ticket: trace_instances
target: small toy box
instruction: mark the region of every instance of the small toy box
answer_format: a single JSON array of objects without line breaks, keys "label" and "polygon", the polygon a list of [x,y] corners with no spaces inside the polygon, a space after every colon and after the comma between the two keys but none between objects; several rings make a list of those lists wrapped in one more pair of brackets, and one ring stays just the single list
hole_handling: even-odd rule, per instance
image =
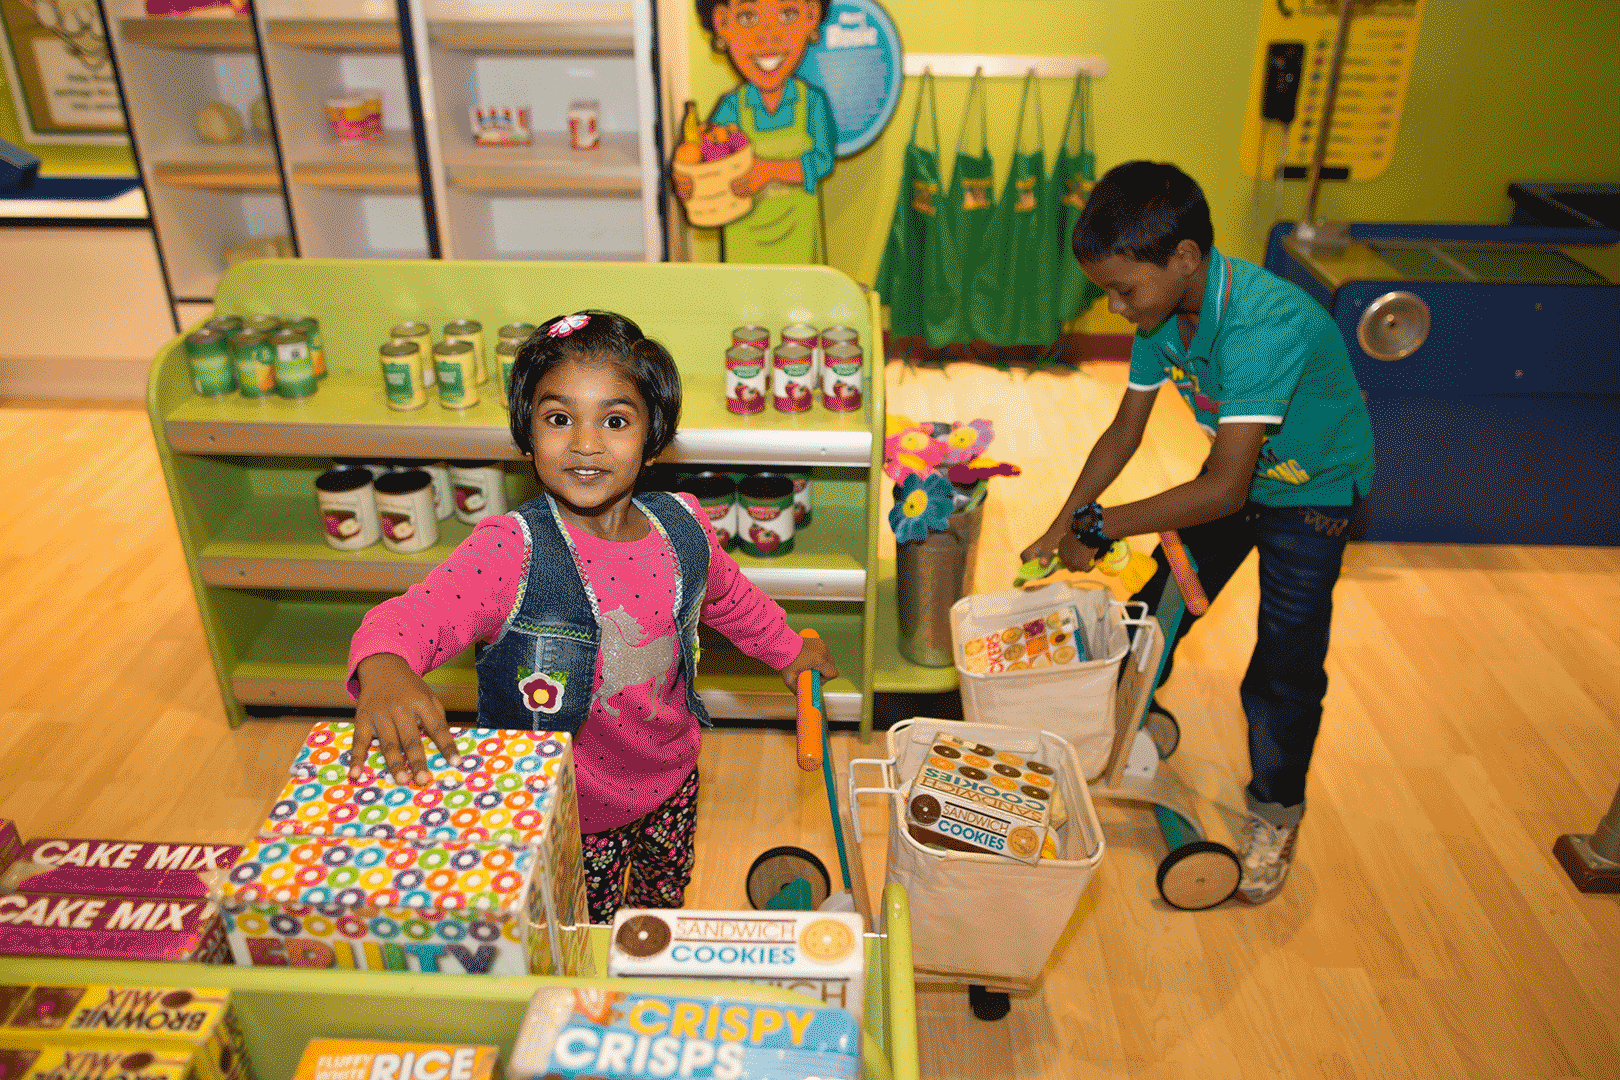
[{"label": "small toy box", "polygon": [[311,1039],[302,1054],[293,1080],[493,1080],[499,1050],[495,1046],[330,1039]]},{"label": "small toy box", "polygon": [[134,896],[203,899],[217,886],[243,849],[238,845],[186,844],[70,839],[36,839],[23,846],[4,879],[16,887],[30,891],[102,896]]},{"label": "small toy box", "polygon": [[968,742],[941,731],[909,787],[906,805],[907,830],[921,843],[937,845],[950,850],[995,854],[1031,864],[1038,862],[1051,843],[1051,814],[1055,771],[1051,766],[987,744]]},{"label": "small toy box", "polygon": [[0,895],[0,955],[231,963],[231,953],[216,905],[206,900],[118,896],[95,896],[23,891]]},{"label": "small toy box", "polygon": [[778,986],[820,1000],[827,1006],[850,1010],[859,1020],[864,1006],[864,941],[862,920],[854,914],[831,912],[660,910],[621,909],[615,918],[608,962],[609,976],[700,978]]},{"label": "small toy box", "polygon": [[81,985],[64,984],[6,988],[19,991],[10,1015],[0,1026],[0,1046],[128,1044],[133,1040],[152,1045],[175,1044],[194,1052],[203,1080],[251,1080],[242,1035],[227,989],[194,987]]}]

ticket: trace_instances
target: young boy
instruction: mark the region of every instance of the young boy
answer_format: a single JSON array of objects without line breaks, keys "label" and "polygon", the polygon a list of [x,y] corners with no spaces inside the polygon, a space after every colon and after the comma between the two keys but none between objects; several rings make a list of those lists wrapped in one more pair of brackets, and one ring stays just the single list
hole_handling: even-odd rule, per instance
[{"label": "young boy", "polygon": [[[1021,554],[1023,559],[1061,557],[1066,567],[1084,572],[1115,539],[1175,529],[1197,563],[1204,591],[1212,600],[1253,548],[1260,548],[1258,640],[1240,692],[1248,723],[1252,778],[1246,792],[1249,817],[1242,839],[1240,897],[1257,904],[1277,895],[1289,871],[1304,805],[1305,779],[1321,718],[1332,597],[1355,504],[1368,493],[1374,468],[1370,422],[1338,330],[1326,311],[1293,284],[1215,249],[1208,205],[1198,184],[1173,165],[1135,160],[1110,170],[1094,187],[1071,241],[1085,275],[1106,291],[1110,310],[1136,325],[1128,388],[1114,418],[1092,449],[1063,508],[1044,535]],[[1145,500],[1103,508],[1095,501],[1120,472],[1139,445],[1160,384],[1171,380],[1214,442],[1198,477]],[[1157,575],[1135,598],[1156,607],[1169,571],[1161,549]],[[1173,649],[1194,619],[1183,618]]]}]

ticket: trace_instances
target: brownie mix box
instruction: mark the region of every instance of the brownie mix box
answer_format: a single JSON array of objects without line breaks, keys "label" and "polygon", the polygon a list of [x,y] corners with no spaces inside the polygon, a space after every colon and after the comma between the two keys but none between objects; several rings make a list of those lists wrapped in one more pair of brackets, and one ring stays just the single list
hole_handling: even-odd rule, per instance
[{"label": "brownie mix box", "polygon": [[423,743],[432,782],[422,788],[395,783],[379,749],[368,754],[359,780],[350,782],[352,722],[316,723],[290,768],[291,775],[260,831],[264,834],[432,841],[466,841],[533,846],[538,854],[535,878],[548,924],[559,928],[558,953],[540,973],[594,975],[585,926],[588,920],[580,852],[580,830],[570,735],[527,730],[461,729],[455,733],[460,762],[452,767],[430,742]]},{"label": "brownie mix box", "polygon": [[220,988],[169,986],[116,986],[100,984],[37,984],[23,988],[10,1015],[0,1025],[0,1046],[59,1044],[87,1046],[102,1042],[118,1045],[173,1043],[189,1048],[204,1080],[251,1080],[242,1034],[227,990]]},{"label": "brownie mix box", "polygon": [[0,1046],[0,1076],[7,1080],[208,1080],[196,1060],[194,1048],[182,1044],[144,1043],[137,1040],[126,1043],[42,1044],[27,1046]]},{"label": "brownie mix box", "polygon": [[22,846],[6,878],[14,887],[30,891],[103,896],[131,896],[206,899],[243,850],[239,845],[72,839],[36,839]]},{"label": "brownie mix box", "polygon": [[1039,861],[1050,837],[1055,770],[1046,764],[985,745],[965,742],[947,733],[939,733],[910,786],[906,806],[907,829],[920,843],[937,845],[952,850],[1000,855],[1032,865]]},{"label": "brownie mix box", "polygon": [[231,952],[216,904],[204,899],[155,897],[97,896],[22,891],[0,895],[0,955],[231,963]]}]

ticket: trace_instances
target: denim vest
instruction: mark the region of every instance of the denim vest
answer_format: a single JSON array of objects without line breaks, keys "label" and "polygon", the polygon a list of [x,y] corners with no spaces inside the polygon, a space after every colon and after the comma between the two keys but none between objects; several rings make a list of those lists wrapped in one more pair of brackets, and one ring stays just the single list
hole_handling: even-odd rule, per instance
[{"label": "denim vest", "polygon": [[[527,565],[516,603],[498,635],[476,660],[479,726],[494,728],[578,732],[590,714],[600,635],[598,598],[578,568],[577,554],[549,495],[543,495],[512,511],[524,534],[528,552]],[[667,541],[677,567],[675,613],[680,636],[679,669],[685,680],[688,707],[704,726],[711,722],[694,688],[700,614],[707,587],[710,549],[705,531],[688,506],[669,493],[647,492],[633,498],[653,527]]]}]

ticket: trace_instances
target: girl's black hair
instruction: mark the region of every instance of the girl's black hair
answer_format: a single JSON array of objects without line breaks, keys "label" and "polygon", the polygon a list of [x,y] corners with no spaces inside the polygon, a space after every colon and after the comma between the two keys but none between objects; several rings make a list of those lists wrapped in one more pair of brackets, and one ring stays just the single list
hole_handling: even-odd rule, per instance
[{"label": "girl's black hair", "polygon": [[1208,204],[1198,183],[1173,164],[1137,160],[1124,163],[1109,170],[1094,186],[1072,236],[1073,253],[1082,264],[1118,255],[1164,267],[1182,239],[1192,239],[1206,256],[1213,245],[1213,230]]},{"label": "girl's black hair", "polygon": [[[567,358],[608,362],[634,384],[647,405],[649,416],[642,460],[655,459],[674,440],[682,405],[682,386],[678,370],[669,352],[659,343],[645,336],[635,322],[617,314],[594,309],[548,319],[521,345],[514,359],[509,392],[511,434],[516,445],[526,456],[533,453],[531,430],[535,394],[542,378]],[[585,321],[571,329],[582,317]]]}]

